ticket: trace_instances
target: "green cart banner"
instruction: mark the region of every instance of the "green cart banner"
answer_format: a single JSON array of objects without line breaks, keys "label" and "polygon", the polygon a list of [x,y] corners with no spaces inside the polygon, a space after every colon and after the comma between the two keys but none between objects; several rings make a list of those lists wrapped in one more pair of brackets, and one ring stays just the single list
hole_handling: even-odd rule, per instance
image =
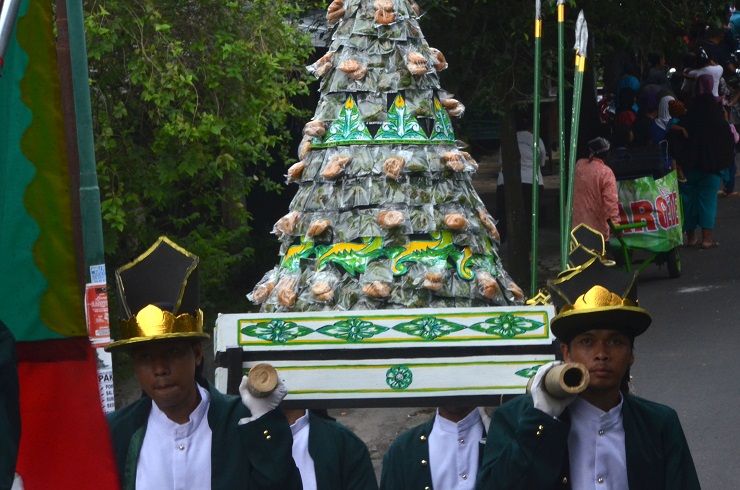
[{"label": "green cart banner", "polygon": [[628,247],[648,250],[652,252],[667,252],[682,244],[682,210],[678,190],[677,173],[673,171],[661,179],[656,180],[649,176],[638,179],[618,182],[620,225],[644,223],[643,227],[623,231],[623,239]]}]

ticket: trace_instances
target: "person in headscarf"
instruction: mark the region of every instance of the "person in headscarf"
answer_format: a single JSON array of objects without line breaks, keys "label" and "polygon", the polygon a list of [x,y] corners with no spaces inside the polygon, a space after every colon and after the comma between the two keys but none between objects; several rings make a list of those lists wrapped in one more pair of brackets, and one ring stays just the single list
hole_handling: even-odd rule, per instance
[{"label": "person in headscarf", "polygon": [[573,198],[573,213],[572,224],[574,228],[583,223],[607,237],[611,234],[607,220],[611,219],[616,225],[620,222],[618,206],[618,194],[614,172],[605,164],[610,148],[610,142],[603,138],[596,138],[588,143],[590,154],[589,158],[580,159],[576,163]]},{"label": "person in headscarf", "polygon": [[[717,205],[717,195],[721,182],[720,171],[731,166],[734,160],[734,146],[732,133],[726,120],[721,106],[708,88],[712,82],[710,75],[702,75],[697,78],[694,97],[690,110],[681,121],[681,125],[685,128],[688,135],[683,153],[684,171],[687,181],[681,185],[681,196],[683,204],[684,218],[683,228],[687,236],[687,244],[705,249],[716,247],[720,244],[713,240],[712,233],[714,228]],[[697,236],[697,228],[701,228],[701,236]]]},{"label": "person in headscarf", "polygon": [[666,95],[659,100],[658,107],[658,116],[652,121],[651,128],[651,139],[653,143],[661,148],[660,154],[665,172],[669,172],[672,168],[672,160],[666,151],[667,147],[666,142],[667,126],[671,118],[669,107],[671,101],[675,101],[674,97],[670,95]]}]

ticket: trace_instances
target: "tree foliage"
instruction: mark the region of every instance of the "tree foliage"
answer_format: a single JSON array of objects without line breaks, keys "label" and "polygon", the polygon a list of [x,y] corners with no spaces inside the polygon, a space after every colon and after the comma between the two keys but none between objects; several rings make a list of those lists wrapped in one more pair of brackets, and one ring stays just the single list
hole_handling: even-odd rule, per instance
[{"label": "tree foliage", "polygon": [[292,99],[308,90],[302,74],[311,48],[307,36],[298,32],[288,21],[299,13],[293,2],[281,0],[226,1],[220,0],[100,0],[86,3],[86,27],[97,160],[108,262],[117,268],[150,245],[160,234],[166,234],[202,257],[202,278],[206,312],[213,304],[233,302],[235,293],[243,297],[248,281],[240,277],[254,255],[249,225],[257,211],[247,198],[254,190],[278,192],[283,188],[271,175],[281,175],[290,159],[288,153],[291,138],[287,123],[299,113]]}]

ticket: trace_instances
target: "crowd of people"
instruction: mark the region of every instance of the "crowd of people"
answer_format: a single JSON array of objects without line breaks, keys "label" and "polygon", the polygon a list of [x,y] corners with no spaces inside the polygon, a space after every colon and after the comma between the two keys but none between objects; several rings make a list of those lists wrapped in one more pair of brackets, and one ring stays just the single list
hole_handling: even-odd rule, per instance
[{"label": "crowd of people", "polygon": [[[602,106],[602,120],[608,124],[611,148],[636,153],[655,152],[657,169],[643,169],[657,177],[676,170],[683,207],[683,230],[686,235],[686,245],[706,249],[720,245],[713,238],[718,197],[738,198],[740,193],[735,190],[735,147],[738,142],[738,134],[735,125],[740,122],[735,108],[740,98],[740,79],[736,54],[740,32],[740,14],[734,14],[726,26],[710,27],[700,21],[686,38],[687,50],[680,72],[669,69],[664,56],[658,52],[648,55],[648,68],[641,77],[634,63],[628,62],[618,79],[613,100],[605,100]],[[619,166],[609,165],[618,173]]]}]

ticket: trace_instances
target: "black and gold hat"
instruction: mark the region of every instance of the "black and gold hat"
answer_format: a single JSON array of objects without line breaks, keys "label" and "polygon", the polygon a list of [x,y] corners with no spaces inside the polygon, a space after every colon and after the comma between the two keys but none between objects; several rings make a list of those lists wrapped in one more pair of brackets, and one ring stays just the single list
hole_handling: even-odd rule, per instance
[{"label": "black and gold hat", "polygon": [[572,232],[570,263],[572,268],[565,270],[556,279],[546,282],[553,304],[557,307],[558,313],[552,320],[550,326],[555,337],[564,342],[569,342],[576,336],[586,331],[596,329],[608,329],[621,331],[633,338],[645,332],[653,319],[646,310],[638,306],[637,295],[637,275],[620,270],[603,259],[605,255],[603,249],[604,239],[601,234],[589,228]]},{"label": "black and gold hat", "polygon": [[179,338],[205,339],[210,337],[203,330],[203,313],[198,307],[199,302],[198,257],[179,246],[166,237],[160,237],[148,250],[131,262],[116,270],[116,280],[123,319],[121,321],[121,338],[105,347],[105,351],[115,351],[124,349],[143,342]]}]

